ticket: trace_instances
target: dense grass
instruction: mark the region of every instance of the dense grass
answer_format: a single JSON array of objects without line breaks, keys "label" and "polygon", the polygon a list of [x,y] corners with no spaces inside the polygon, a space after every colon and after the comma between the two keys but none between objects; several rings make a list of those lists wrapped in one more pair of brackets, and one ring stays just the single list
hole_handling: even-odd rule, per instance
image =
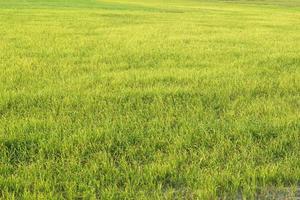
[{"label": "dense grass", "polygon": [[0,0],[0,199],[72,199],[76,198],[91,199],[162,199],[182,198],[199,199],[234,198],[238,196],[251,199],[258,195],[265,198],[270,188],[296,187],[300,179],[300,0],[249,1],[245,0],[228,1],[148,0],[139,1],[49,0]]}]

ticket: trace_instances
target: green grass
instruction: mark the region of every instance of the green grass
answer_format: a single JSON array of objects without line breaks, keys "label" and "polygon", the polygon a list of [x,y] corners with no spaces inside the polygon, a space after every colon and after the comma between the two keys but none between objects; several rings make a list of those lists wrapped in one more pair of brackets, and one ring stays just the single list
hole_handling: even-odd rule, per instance
[{"label": "green grass", "polygon": [[274,188],[296,187],[300,180],[300,0],[237,0],[233,1],[177,0],[134,0],[105,1],[101,0],[0,0],[0,199],[183,199],[235,199],[238,195],[251,200],[258,195],[265,199],[264,192]]}]

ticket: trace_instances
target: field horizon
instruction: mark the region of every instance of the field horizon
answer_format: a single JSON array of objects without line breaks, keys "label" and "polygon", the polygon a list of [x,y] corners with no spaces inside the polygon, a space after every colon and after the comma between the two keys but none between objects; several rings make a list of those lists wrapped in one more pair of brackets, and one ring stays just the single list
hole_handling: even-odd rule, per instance
[{"label": "field horizon", "polygon": [[0,199],[286,199],[299,197],[300,171],[300,0],[234,0],[230,1],[206,0],[50,0],[0,0]]}]

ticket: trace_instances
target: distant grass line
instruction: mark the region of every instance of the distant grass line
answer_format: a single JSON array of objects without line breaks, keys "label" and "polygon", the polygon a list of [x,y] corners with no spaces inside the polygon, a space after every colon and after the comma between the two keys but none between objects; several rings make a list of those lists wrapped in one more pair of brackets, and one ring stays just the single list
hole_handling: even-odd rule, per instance
[{"label": "distant grass line", "polygon": [[299,1],[292,0],[252,1],[241,0],[235,1],[178,0],[174,1],[152,0],[87,1],[79,0],[48,0],[8,1],[0,0],[0,199],[203,199],[277,199],[299,196],[300,172],[300,28]]}]

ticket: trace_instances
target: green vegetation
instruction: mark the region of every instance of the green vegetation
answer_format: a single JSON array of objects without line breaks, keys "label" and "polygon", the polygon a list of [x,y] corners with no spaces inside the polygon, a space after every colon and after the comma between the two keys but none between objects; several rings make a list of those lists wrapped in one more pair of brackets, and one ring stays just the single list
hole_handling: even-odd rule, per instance
[{"label": "green vegetation", "polygon": [[238,196],[250,199],[262,194],[270,188],[297,187],[300,179],[300,0],[294,0],[234,0],[230,1],[196,0],[122,0],[116,1],[88,0],[0,0],[0,199],[183,199],[234,199]]}]

